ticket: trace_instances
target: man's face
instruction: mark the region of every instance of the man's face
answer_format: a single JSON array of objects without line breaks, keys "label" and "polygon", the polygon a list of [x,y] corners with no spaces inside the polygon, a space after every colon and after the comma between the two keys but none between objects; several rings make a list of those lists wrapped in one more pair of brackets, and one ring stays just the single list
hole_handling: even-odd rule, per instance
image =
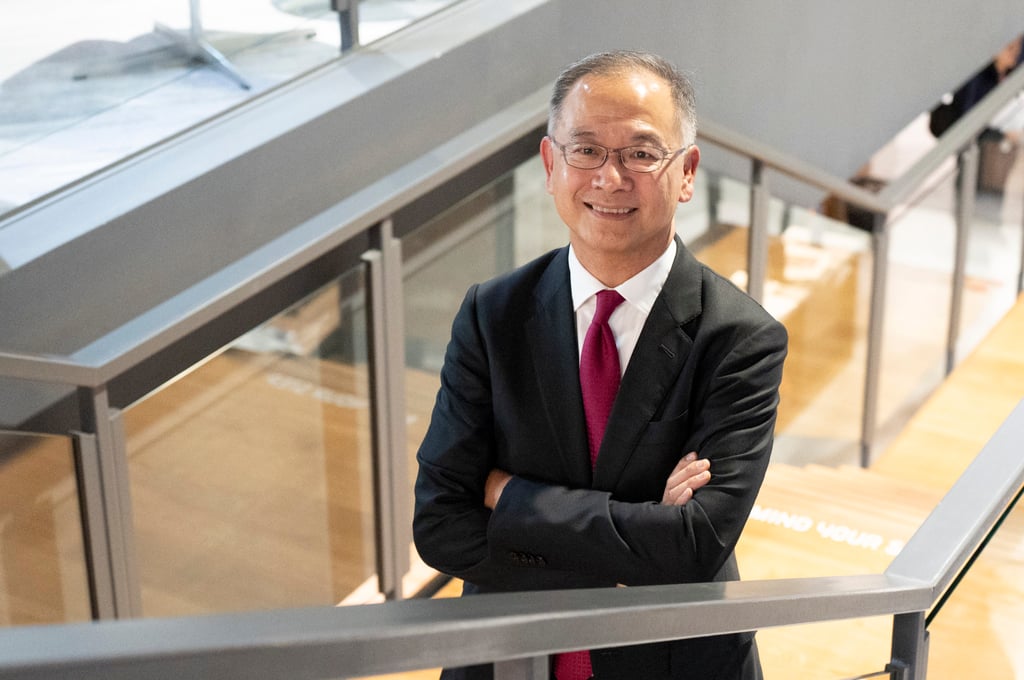
[{"label": "man's face", "polygon": [[[612,263],[618,268],[638,272],[662,254],[674,234],[674,217],[677,204],[692,198],[694,174],[699,160],[699,152],[695,146],[651,173],[639,173],[623,168],[618,154],[610,153],[604,165],[595,169],[578,169],[567,164],[561,151],[546,137],[540,147],[547,175],[546,188],[554,198],[557,211],[570,230],[570,240],[582,263],[596,275],[595,267],[600,269]],[[560,117],[553,125],[553,137],[559,144],[592,143],[612,149],[643,144],[673,151],[682,146],[681,132],[668,84],[658,77],[643,70],[624,75],[586,76],[576,83],[564,100]]]}]

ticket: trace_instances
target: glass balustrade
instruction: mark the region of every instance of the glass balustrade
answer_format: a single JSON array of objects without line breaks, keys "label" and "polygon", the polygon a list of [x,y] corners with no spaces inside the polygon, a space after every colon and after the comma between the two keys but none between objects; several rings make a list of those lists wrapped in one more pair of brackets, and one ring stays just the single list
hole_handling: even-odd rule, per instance
[{"label": "glass balustrade", "polygon": [[375,536],[365,327],[365,303],[361,269],[357,269],[301,301],[124,410],[123,418],[130,477],[143,612],[148,617],[339,603],[375,590]]},{"label": "glass balustrade", "polygon": [[[823,216],[817,211],[799,208],[777,198],[769,203],[769,242],[763,306],[785,324],[790,334],[789,353],[785,363],[773,461],[799,464],[810,462],[833,464],[855,461],[860,434],[860,413],[864,376],[864,352],[871,259],[869,238],[867,233]],[[746,183],[724,176],[709,175],[703,178],[708,229],[687,241],[699,259],[743,289],[747,287],[747,253],[750,189]]]},{"label": "glass balustrade", "polygon": [[84,621],[91,617],[82,526],[77,489],[73,443],[69,437],[0,431],[0,626],[15,626]]},{"label": "glass balustrade", "polygon": [[[269,90],[340,57],[342,28],[329,0],[148,0],[141,2],[106,0],[84,4],[66,0],[47,3],[45,12],[29,0],[5,2],[0,30],[0,216],[105,168]],[[370,44],[452,4],[457,0],[354,0],[359,45]]]},{"label": "glass balustrade", "polygon": [[982,552],[929,615],[930,644],[928,674],[929,680],[952,680],[965,677],[1016,678],[1024,675],[1024,597],[1019,584],[1024,583],[1024,506],[1018,500],[1017,504],[992,534]]}]

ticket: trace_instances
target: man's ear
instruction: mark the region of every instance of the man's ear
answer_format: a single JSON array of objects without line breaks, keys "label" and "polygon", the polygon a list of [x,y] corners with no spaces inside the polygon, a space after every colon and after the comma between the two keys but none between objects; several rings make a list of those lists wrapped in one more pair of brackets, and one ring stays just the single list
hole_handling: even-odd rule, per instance
[{"label": "man's ear", "polygon": [[553,170],[554,154],[555,151],[551,139],[546,136],[542,138],[540,145],[540,151],[546,174],[546,188],[549,194],[551,193],[551,178]]},{"label": "man's ear", "polygon": [[684,164],[684,170],[680,188],[679,201],[681,203],[688,202],[692,197],[694,193],[694,185],[695,175],[700,159],[700,152],[698,147],[695,145],[689,148],[684,154],[681,160]]}]

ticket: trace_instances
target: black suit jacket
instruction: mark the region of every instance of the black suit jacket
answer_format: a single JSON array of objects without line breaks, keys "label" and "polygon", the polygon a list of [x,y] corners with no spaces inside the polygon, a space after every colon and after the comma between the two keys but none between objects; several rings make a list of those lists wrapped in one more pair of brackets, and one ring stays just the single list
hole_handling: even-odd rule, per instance
[{"label": "black suit jacket", "polygon": [[[419,553],[430,566],[464,580],[464,593],[699,582],[740,578],[733,551],[753,504],[769,460],[787,337],[784,327],[744,293],[700,263],[678,242],[678,256],[643,328],[616,397],[595,467],[591,469],[579,381],[577,339],[565,248],[553,251],[512,272],[470,289],[455,319],[430,426],[419,451],[414,536]],[[759,678],[752,633],[593,651],[594,678],[658,679]],[[680,458],[691,450],[711,460],[712,480],[684,507],[660,505],[666,479]],[[484,483],[492,467],[514,474],[493,513],[482,504]],[[489,666],[446,671],[445,678],[489,678]]]}]

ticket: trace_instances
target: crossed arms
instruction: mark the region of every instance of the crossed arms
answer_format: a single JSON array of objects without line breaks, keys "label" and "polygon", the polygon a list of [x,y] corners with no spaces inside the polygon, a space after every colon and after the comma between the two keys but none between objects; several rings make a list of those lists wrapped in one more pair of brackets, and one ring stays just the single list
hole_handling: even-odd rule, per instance
[{"label": "crossed arms", "polygon": [[522,338],[510,337],[510,325],[481,321],[472,289],[457,316],[430,429],[419,452],[414,534],[419,552],[429,565],[490,591],[693,582],[738,577],[731,555],[755,499],[770,455],[786,339],[785,329],[765,315],[739,321],[743,327],[729,329],[729,343],[718,337],[694,342],[692,362],[701,366],[677,391],[689,401],[686,419],[651,424],[622,474],[622,484],[634,490],[629,494],[570,485],[558,471],[556,443],[564,433],[554,432],[538,412],[538,394],[522,394],[524,368],[516,357]]},{"label": "crossed arms", "polygon": [[[690,452],[679,461],[667,479],[661,503],[667,505],[683,506],[692,498],[695,491],[709,482],[711,478],[710,461],[706,459],[699,459],[697,452]],[[484,505],[492,511],[496,506],[502,491],[512,475],[495,467],[489,474],[485,484]]]}]

